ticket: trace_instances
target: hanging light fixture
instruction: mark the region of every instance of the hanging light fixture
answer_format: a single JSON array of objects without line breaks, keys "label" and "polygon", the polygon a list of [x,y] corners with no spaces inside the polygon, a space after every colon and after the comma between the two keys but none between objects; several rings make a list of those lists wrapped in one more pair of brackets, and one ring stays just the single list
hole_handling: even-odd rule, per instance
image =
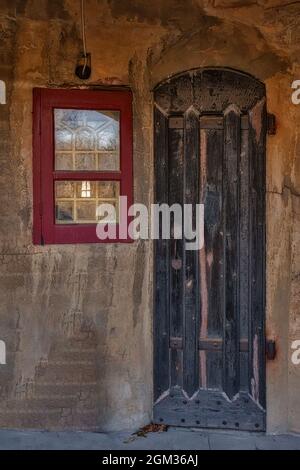
[{"label": "hanging light fixture", "polygon": [[89,79],[91,75],[91,54],[87,53],[86,40],[86,35],[85,12],[85,0],[81,0],[81,23],[82,39],[83,51],[77,62],[75,73],[77,77],[83,80]]}]

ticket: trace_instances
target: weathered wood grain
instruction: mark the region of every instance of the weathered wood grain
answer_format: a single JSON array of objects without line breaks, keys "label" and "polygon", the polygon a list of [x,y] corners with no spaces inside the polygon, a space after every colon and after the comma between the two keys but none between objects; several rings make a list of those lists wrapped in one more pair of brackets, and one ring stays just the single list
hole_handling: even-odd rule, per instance
[{"label": "weathered wood grain", "polygon": [[[174,239],[174,218],[171,218],[171,225],[170,256],[169,272],[170,284],[170,336],[183,337],[184,331],[184,259],[185,255],[184,250],[184,239]],[[168,199],[170,208],[174,204],[178,204],[183,208],[184,176],[184,133],[182,128],[169,128],[169,144],[168,166],[169,170]],[[171,350],[171,386],[183,385],[183,350]]]},{"label": "weathered wood grain", "polygon": [[250,304],[251,314],[249,342],[250,349],[249,366],[249,376],[251,395],[262,407],[265,407],[266,398],[265,383],[265,213],[266,169],[265,151],[267,127],[267,116],[265,99],[261,99],[249,112],[249,150],[250,172],[250,191],[251,195],[250,202],[250,215],[251,219],[250,224],[250,250],[251,300]]},{"label": "weathered wood grain", "polygon": [[[154,340],[154,400],[156,401],[163,392],[169,389],[170,368],[169,367],[169,244],[168,240],[162,240],[160,239],[155,242],[155,270],[154,274],[155,290]],[[168,202],[168,119],[155,107],[154,114],[154,119],[155,133],[154,137],[155,153],[155,201],[159,204]]]},{"label": "weathered wood grain", "polygon": [[[249,134],[248,130],[242,130],[241,135],[240,173],[240,205],[239,209],[240,219],[239,241],[240,245],[239,256],[239,316],[240,336],[241,340],[248,341],[249,331],[250,307],[249,309],[250,295],[249,280],[250,282],[249,270],[250,266],[249,262],[250,252],[249,246],[250,238],[250,203],[249,180]],[[240,354],[240,385],[242,390],[250,391],[248,376],[249,372],[249,354]],[[248,122],[248,115],[246,117]]]},{"label": "weathered wood grain", "polygon": [[155,102],[168,114],[184,114],[192,105],[200,114],[223,114],[227,107],[234,102],[243,114],[248,112],[255,104],[265,96],[265,86],[253,77],[247,74],[230,69],[218,68],[204,68],[194,70],[173,76],[165,82],[158,84],[154,90],[155,94]]},{"label": "weathered wood grain", "polygon": [[[199,267],[197,251],[186,250],[185,255],[184,304],[184,350],[183,354],[184,366],[184,375],[183,388],[190,397],[196,392],[199,387],[199,356],[197,347],[198,343],[199,319],[199,300],[198,277]],[[184,163],[184,179],[185,183],[184,192],[184,203],[192,205],[193,211],[192,222],[193,230],[196,230],[196,205],[199,204],[199,139],[200,135],[199,128],[199,116],[191,109],[186,113],[185,118]]]},{"label": "weathered wood grain", "polygon": [[156,203],[205,203],[205,247],[198,253],[188,252],[181,240],[157,241],[155,259],[154,376],[155,394],[154,420],[171,425],[261,431],[265,429],[265,204],[265,168],[266,122],[265,86],[249,75],[227,69],[215,69],[209,68],[180,74],[157,86],[154,99],[161,111],[155,110],[155,155]]},{"label": "weathered wood grain", "polygon": [[266,412],[262,409],[258,408],[256,403],[249,397],[248,393],[241,392],[235,401],[228,401],[220,391],[208,390],[199,390],[198,394],[189,401],[179,388],[172,390],[171,394],[156,405],[154,412],[154,422],[177,426],[228,429],[255,431],[257,432],[265,430]]},{"label": "weathered wood grain", "polygon": [[[207,116],[200,118],[201,136],[202,143],[200,159],[202,173],[200,177],[201,185],[202,202],[205,206],[205,245],[200,254],[201,266],[201,290],[202,320],[200,334],[202,345],[208,337],[222,339],[223,335],[224,307],[223,303],[224,289],[224,242],[222,220],[223,150],[224,145],[223,136],[223,117],[220,123]],[[208,350],[199,353],[202,360],[202,377],[206,368],[206,380],[202,380],[201,386],[211,388],[222,389],[222,373],[217,371],[222,371],[222,348],[220,352],[215,352]],[[210,127],[206,125],[210,120]]]},{"label": "weathered wood grain", "polygon": [[240,111],[235,107],[231,106],[225,111],[224,122],[224,163],[223,186],[223,218],[224,226],[225,252],[224,303],[224,330],[223,383],[224,391],[231,400],[239,391],[239,297],[238,282],[239,242],[238,238],[239,228],[239,169],[240,147]]}]

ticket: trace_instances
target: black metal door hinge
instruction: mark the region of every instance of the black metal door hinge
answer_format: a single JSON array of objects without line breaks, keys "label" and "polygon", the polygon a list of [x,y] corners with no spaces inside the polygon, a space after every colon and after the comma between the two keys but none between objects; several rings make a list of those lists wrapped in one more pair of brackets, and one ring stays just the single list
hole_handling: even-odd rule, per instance
[{"label": "black metal door hinge", "polygon": [[276,348],[276,344],[275,340],[267,340],[266,343],[266,356],[268,360],[275,360],[276,356],[276,352],[277,352]]},{"label": "black metal door hinge", "polygon": [[276,135],[277,125],[276,120],[276,116],[273,114],[268,113],[267,116],[267,131],[269,135]]}]

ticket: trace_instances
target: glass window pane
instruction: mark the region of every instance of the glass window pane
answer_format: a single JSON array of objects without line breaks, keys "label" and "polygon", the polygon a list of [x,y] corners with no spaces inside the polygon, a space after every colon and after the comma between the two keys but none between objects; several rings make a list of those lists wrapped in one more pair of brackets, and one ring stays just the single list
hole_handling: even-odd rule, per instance
[{"label": "glass window pane", "polygon": [[97,170],[97,156],[93,153],[76,153],[75,156],[75,168],[76,170],[85,171],[93,171]]},{"label": "glass window pane", "polygon": [[83,181],[76,183],[76,198],[79,199],[89,199],[94,198],[95,200],[97,196],[96,192],[97,188],[97,182]]},{"label": "glass window pane", "polygon": [[112,204],[116,209],[116,219],[110,220],[115,223],[119,217],[118,210],[119,206],[120,186],[120,182],[106,181],[55,181],[56,213],[56,224],[74,224],[87,223],[96,224],[100,219],[97,215],[97,209],[100,204]]},{"label": "glass window pane", "polygon": [[96,201],[82,201],[82,200],[77,202],[76,207],[77,212],[76,217],[77,223],[86,223],[88,222],[95,223],[97,219],[96,218]]},{"label": "glass window pane", "polygon": [[72,153],[70,152],[66,153],[62,152],[57,152],[55,157],[55,166],[56,170],[63,170],[72,171],[73,169],[73,160]]},{"label": "glass window pane", "polygon": [[115,131],[117,130],[115,124],[111,124],[106,126],[101,130],[99,131],[97,135],[98,139],[98,149],[102,151],[117,151],[119,146],[119,142],[118,133]]},{"label": "glass window pane", "polygon": [[73,223],[74,219],[74,205],[73,201],[57,201],[56,204],[56,222],[59,223]]},{"label": "glass window pane", "polygon": [[56,197],[60,199],[69,199],[69,198],[73,199],[74,197],[74,182],[66,181],[58,181],[60,182],[56,182]]},{"label": "glass window pane", "polygon": [[101,199],[115,199],[119,198],[119,183],[113,182],[98,182],[98,197]]},{"label": "glass window pane", "polygon": [[65,150],[72,151],[73,143],[73,133],[66,128],[60,127],[61,128],[56,128],[55,138],[56,150],[60,151]]},{"label": "glass window pane", "polygon": [[62,109],[55,109],[54,113],[55,127],[55,169],[69,171],[119,171],[120,167],[120,113],[116,111],[76,110]]},{"label": "glass window pane", "polygon": [[95,146],[94,141],[94,134],[93,130],[81,128],[83,129],[79,129],[76,131],[75,144],[75,152],[78,151],[83,150],[90,151],[94,151]]},{"label": "glass window pane", "polygon": [[119,171],[119,153],[115,152],[103,152],[98,154],[98,167],[99,171],[114,171],[117,167]]}]

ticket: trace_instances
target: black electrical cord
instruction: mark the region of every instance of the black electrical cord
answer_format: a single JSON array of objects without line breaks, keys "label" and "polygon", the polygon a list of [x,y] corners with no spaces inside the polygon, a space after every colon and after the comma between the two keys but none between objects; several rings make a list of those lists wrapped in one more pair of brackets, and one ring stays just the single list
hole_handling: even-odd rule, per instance
[{"label": "black electrical cord", "polygon": [[84,57],[85,61],[82,73],[84,74],[86,69],[87,63],[87,55],[86,40],[86,36],[85,17],[85,0],[81,0],[81,23],[82,37],[83,49]]},{"label": "black electrical cord", "polygon": [[82,80],[86,80],[90,78],[91,74],[91,59],[90,55],[87,51],[86,33],[86,29],[85,6],[85,0],[81,0],[80,4],[81,6],[81,24],[82,42],[83,52],[77,64],[75,72],[76,76]]}]

